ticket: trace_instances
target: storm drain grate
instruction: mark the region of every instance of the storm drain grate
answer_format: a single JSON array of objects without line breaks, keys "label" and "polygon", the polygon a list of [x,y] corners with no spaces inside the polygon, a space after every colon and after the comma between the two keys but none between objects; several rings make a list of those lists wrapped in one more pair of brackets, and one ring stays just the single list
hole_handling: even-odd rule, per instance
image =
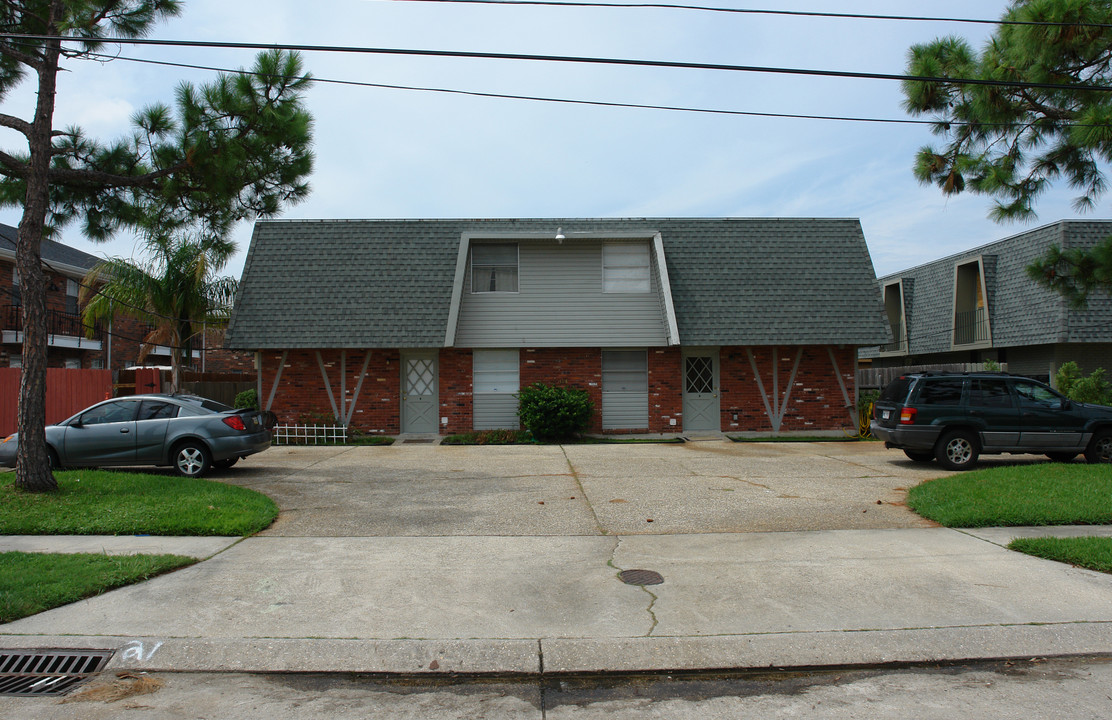
[{"label": "storm drain grate", "polygon": [[54,696],[61,695],[102,670],[114,652],[110,650],[87,650],[48,649],[40,650],[0,651],[0,696]]},{"label": "storm drain grate", "polygon": [[405,439],[401,442],[404,444],[430,444],[434,442],[434,439],[428,438],[412,438],[408,439]]},{"label": "storm drain grate", "polygon": [[642,569],[623,570],[619,574],[619,579],[626,584],[635,585],[651,585],[662,584],[664,580],[661,574],[654,571]]}]

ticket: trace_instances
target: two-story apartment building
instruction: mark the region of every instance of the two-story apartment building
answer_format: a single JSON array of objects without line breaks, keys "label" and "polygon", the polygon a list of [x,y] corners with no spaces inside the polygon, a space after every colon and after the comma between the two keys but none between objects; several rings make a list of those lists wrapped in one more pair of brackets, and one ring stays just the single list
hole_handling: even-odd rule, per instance
[{"label": "two-story apartment building", "polygon": [[1084,309],[1072,308],[1062,296],[1037,284],[1026,273],[1027,266],[1045,254],[1052,245],[1062,248],[1088,248],[1112,235],[1112,220],[1060,221],[879,279],[891,341],[881,346],[861,349],[861,357],[876,368],[993,361],[1007,364],[1009,372],[1046,380],[1052,378],[1062,364],[1072,360],[1089,372],[1100,366],[1112,371],[1112,300],[1106,292],[1093,293]]},{"label": "two-story apartment building", "polygon": [[261,402],[287,424],[323,415],[371,433],[440,433],[518,427],[516,392],[534,382],[577,386],[587,391],[598,409],[592,431],[665,433],[772,432],[837,432],[854,427],[856,349],[888,339],[875,277],[859,222],[849,219],[652,218],[646,219],[260,221],[256,224],[225,346],[256,352]]},{"label": "two-story apartment building", "polygon": [[[88,336],[82,323],[79,299],[84,275],[99,261],[96,257],[59,242],[43,239],[40,250],[42,270],[47,276],[48,367],[55,367],[116,370],[136,365],[142,341],[151,330],[146,324],[121,314]],[[0,367],[19,367],[22,363],[23,324],[21,311],[22,299],[19,276],[15,264],[17,228],[0,224]],[[192,364],[195,368],[218,372],[253,372],[253,358],[222,349],[224,327],[209,328],[193,353]],[[169,365],[170,349],[163,346],[155,346],[145,360],[145,365]]]}]

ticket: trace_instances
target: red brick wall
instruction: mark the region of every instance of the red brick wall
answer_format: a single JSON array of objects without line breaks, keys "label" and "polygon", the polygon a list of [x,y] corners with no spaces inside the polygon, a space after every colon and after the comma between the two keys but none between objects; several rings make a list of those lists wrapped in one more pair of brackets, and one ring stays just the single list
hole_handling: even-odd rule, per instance
[{"label": "red brick wall", "polygon": [[[281,424],[333,423],[332,409],[315,352],[311,350],[290,350],[271,407]],[[399,430],[400,394],[399,352],[395,350],[372,350],[366,376],[357,398],[351,426],[367,433],[397,434]],[[261,355],[260,375],[262,386],[260,404],[264,406],[273,388],[282,353],[278,351],[263,351]],[[321,357],[328,372],[333,395],[339,410],[341,350],[321,350]],[[346,396],[349,402],[353,397],[365,356],[362,350],[348,350],[346,364]]]},{"label": "red brick wall", "polygon": [[595,409],[589,432],[601,432],[601,405],[602,395],[601,350],[597,348],[524,348],[520,353],[521,362],[519,380],[521,388],[539,382],[549,385],[570,386],[586,391]]},{"label": "red brick wall", "polygon": [[[852,431],[852,422],[826,346],[803,347],[780,427],[780,432]],[[596,409],[590,432],[601,432],[601,350],[597,348],[525,348],[520,352],[520,386],[537,382],[572,386],[586,390]],[[771,432],[773,428],[745,347],[728,347],[720,349],[721,427],[724,432]],[[331,422],[332,410],[314,351],[297,350],[289,353],[272,408],[281,423]],[[393,434],[400,432],[400,353],[395,350],[373,350],[351,425],[363,432]],[[653,433],[682,432],[682,354],[680,348],[648,349],[649,388],[649,431]],[[441,432],[456,433],[471,431],[473,421],[472,356],[471,350],[448,348],[439,352],[439,417],[449,418]],[[777,388],[782,402],[800,347],[750,348],[770,404]],[[831,347],[852,404],[854,396],[855,347]],[[281,352],[262,352],[263,404],[271,391]],[[359,350],[348,350],[346,366],[347,398],[352,398],[365,353]],[[339,398],[341,350],[322,351],[334,397]],[[774,386],[772,366],[774,356],[778,370]]]},{"label": "red brick wall", "polygon": [[[682,431],[683,392],[682,375],[682,354],[679,347],[664,348],[648,348],[649,397],[649,431],[653,433],[674,433]],[[671,424],[671,420],[675,420],[675,425]]]},{"label": "red brick wall", "polygon": [[440,410],[438,418],[448,417],[448,425],[440,425],[442,433],[453,434],[469,432],[473,429],[473,359],[471,350],[465,349],[446,348],[440,351],[438,373]]},{"label": "red brick wall", "polygon": [[[853,429],[850,412],[838,383],[827,346],[807,346],[802,349],[799,365],[787,396],[787,405],[779,431],[784,432]],[[773,426],[745,347],[726,347],[720,351],[720,364],[722,427],[724,431],[772,432]],[[782,405],[799,349],[798,345],[774,348],[766,347],[750,348],[771,410],[776,413],[776,405]],[[856,347],[836,347],[832,348],[851,404],[854,400]],[[777,369],[774,384],[773,361],[775,355]],[[773,395],[779,398],[774,405]]]}]

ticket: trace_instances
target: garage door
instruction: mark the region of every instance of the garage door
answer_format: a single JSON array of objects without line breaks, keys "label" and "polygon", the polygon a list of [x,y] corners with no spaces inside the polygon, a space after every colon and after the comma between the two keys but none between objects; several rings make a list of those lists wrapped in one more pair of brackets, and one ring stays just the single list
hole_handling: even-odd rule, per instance
[{"label": "garage door", "polygon": [[602,429],[648,429],[648,397],[647,354],[645,350],[624,351],[602,351]]},{"label": "garage door", "polygon": [[492,429],[518,429],[520,425],[517,415],[518,401],[516,395],[519,388],[519,360],[518,350],[473,350],[473,426],[475,430]]}]

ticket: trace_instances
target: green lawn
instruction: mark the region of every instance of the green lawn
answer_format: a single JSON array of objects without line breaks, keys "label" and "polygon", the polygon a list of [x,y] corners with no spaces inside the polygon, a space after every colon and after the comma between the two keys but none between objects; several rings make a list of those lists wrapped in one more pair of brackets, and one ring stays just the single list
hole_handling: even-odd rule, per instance
[{"label": "green lawn", "polygon": [[196,559],[174,555],[137,555],[111,556],[100,554],[50,554],[8,552],[0,554],[0,623],[4,623],[102,593],[108,590],[148,579],[156,575],[195,563]]},{"label": "green lawn", "polygon": [[269,526],[278,515],[278,508],[271,499],[255,491],[215,481],[134,472],[86,469],[55,472],[59,487],[58,493],[32,494],[14,489],[14,473],[0,475],[0,534],[50,535],[55,534],[132,535],[243,536],[252,534]]},{"label": "green lawn", "polygon": [[928,481],[909,489],[908,506],[921,515],[949,527],[1023,526],[1028,525],[1112,524],[1112,465],[1038,463],[976,470]]},{"label": "green lawn", "polygon": [[[911,489],[908,494],[908,505],[919,514],[950,527],[1028,526],[1112,524],[1112,465],[1037,463],[972,471],[925,482]],[[1012,541],[1008,547],[1017,551],[1112,574],[1112,537],[1077,537],[1072,538],[1023,538]]]},{"label": "green lawn", "polygon": [[1101,537],[1051,538],[1017,538],[1008,545],[1010,549],[1051,560],[1068,563],[1076,566],[1112,574],[1112,538]]},{"label": "green lawn", "polygon": [[[0,535],[127,535],[246,536],[269,527],[279,512],[273,500],[255,491],[214,481],[132,472],[87,469],[55,472],[59,487],[58,493],[30,494],[14,489],[14,473],[0,474]],[[0,554],[0,624],[146,579],[197,562],[192,558],[170,555],[47,554],[10,552]]]}]

